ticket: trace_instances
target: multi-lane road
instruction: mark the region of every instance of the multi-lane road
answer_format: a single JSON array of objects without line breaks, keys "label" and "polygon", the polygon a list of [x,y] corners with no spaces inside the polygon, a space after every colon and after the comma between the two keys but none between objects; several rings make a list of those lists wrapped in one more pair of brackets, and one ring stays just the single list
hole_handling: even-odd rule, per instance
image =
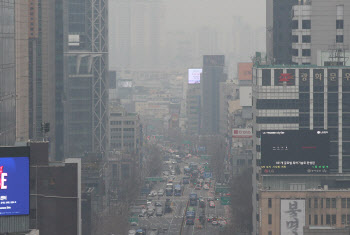
[{"label": "multi-lane road", "polygon": [[[210,208],[206,199],[209,197],[214,197],[212,187],[208,190],[200,189],[202,190],[196,190],[188,184],[184,185],[184,189],[181,196],[160,196],[161,197],[156,196],[151,198],[152,202],[161,202],[164,209],[166,198],[171,199],[171,204],[172,212],[161,215],[163,216],[139,217],[139,227],[149,230],[155,228],[163,232],[159,234],[178,235],[192,235],[196,234],[207,235],[205,234],[212,235],[219,234],[220,226],[211,224],[206,221],[202,228],[198,228],[197,224],[200,224],[198,220],[198,212],[203,210],[199,208],[199,203],[197,203],[196,214],[196,221],[195,225],[185,225],[185,214],[190,192],[191,193],[197,193],[198,197],[201,197],[205,199],[205,214],[206,218],[210,214],[220,217],[226,217],[225,212],[225,207],[220,204],[220,201],[215,201],[215,208]],[[182,182],[183,176],[183,168],[186,163],[181,163],[180,166],[182,174],[176,176],[173,182]],[[154,186],[153,190],[165,189],[167,182],[160,182]],[[191,159],[188,161],[200,163],[199,159]]]}]

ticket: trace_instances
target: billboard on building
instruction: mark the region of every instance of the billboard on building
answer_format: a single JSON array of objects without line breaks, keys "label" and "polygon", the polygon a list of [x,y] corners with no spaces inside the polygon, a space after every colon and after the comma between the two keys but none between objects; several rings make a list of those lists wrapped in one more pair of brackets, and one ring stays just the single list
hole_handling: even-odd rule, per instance
[{"label": "billboard on building", "polygon": [[250,128],[243,129],[239,129],[235,128],[236,129],[232,129],[232,137],[235,138],[252,138],[252,129]]},{"label": "billboard on building", "polygon": [[240,102],[240,106],[252,106],[252,87],[245,87],[243,86],[239,88]]},{"label": "billboard on building", "polygon": [[189,69],[188,72],[188,84],[199,84],[200,82],[201,75],[202,73],[202,69]]},{"label": "billboard on building", "polygon": [[329,164],[330,142],[329,135],[327,130],[261,130],[261,169],[263,174],[323,174],[329,172]]},{"label": "billboard on building", "polygon": [[287,235],[303,235],[303,228],[305,225],[305,200],[292,200],[282,199],[281,202],[281,225],[280,223],[281,230],[280,234]]},{"label": "billboard on building", "polygon": [[122,79],[123,80],[118,80],[118,87],[121,88],[129,88],[133,87],[133,82],[132,80]]},{"label": "billboard on building", "polygon": [[252,80],[252,73],[253,63],[249,62],[245,62],[247,63],[238,63],[238,79],[241,80]]},{"label": "billboard on building", "polygon": [[0,216],[25,215],[29,215],[29,153],[30,155],[29,147],[0,147]]}]

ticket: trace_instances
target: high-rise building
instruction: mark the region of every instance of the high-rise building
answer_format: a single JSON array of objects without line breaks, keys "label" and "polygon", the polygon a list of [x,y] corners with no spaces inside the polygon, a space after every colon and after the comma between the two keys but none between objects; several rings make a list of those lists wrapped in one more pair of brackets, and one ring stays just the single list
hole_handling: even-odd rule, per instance
[{"label": "high-rise building", "polygon": [[29,8],[29,3],[21,1],[16,1],[15,19],[16,23],[16,36],[15,34],[16,42],[16,141],[26,142],[29,138],[29,97],[28,66],[28,36],[29,38],[28,30]]},{"label": "high-rise building", "polygon": [[0,106],[0,145],[14,145],[16,134],[16,75],[15,46],[15,0],[0,0],[0,48],[1,52],[0,57]]},{"label": "high-rise building", "polygon": [[67,33],[68,41],[66,53],[68,70],[65,87],[66,93],[65,118],[64,138],[65,156],[72,156],[76,157],[83,156],[84,152],[106,152],[108,138],[107,133],[107,121],[108,117],[107,113],[108,91],[108,46],[107,4],[107,0],[99,0],[97,5],[96,1],[85,0],[67,0],[68,10],[68,28]]},{"label": "high-rise building", "polygon": [[188,86],[186,98],[186,108],[187,126],[186,130],[188,134],[193,135],[199,134],[201,125],[201,93],[200,84],[188,84]]},{"label": "high-rise building", "polygon": [[292,20],[290,16],[293,6],[298,4],[298,0],[267,0],[266,11],[266,44],[267,56],[269,60],[276,64],[292,64],[292,33],[291,35],[292,27]]},{"label": "high-rise building", "polygon": [[202,134],[219,134],[220,112],[220,88],[219,84],[226,81],[227,77],[224,70],[225,62],[225,57],[222,55],[204,55],[203,58],[203,70],[201,78],[201,118],[202,116],[201,124],[201,128]]},{"label": "high-rise building", "polygon": [[347,10],[350,5],[348,1],[343,0],[339,1],[332,1],[324,2],[319,0],[309,1],[303,0],[305,1],[299,1],[299,5],[293,6],[292,15],[292,62],[298,64],[316,64],[320,66],[339,65],[350,65],[346,60],[349,56],[350,30],[346,25],[348,25],[350,21],[350,17]]}]

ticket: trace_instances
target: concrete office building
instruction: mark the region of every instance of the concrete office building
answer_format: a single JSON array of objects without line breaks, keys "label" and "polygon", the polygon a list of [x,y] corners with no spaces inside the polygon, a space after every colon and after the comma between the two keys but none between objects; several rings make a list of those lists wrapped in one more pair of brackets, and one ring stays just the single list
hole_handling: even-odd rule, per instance
[{"label": "concrete office building", "polygon": [[293,6],[298,4],[298,0],[266,0],[266,44],[267,56],[268,60],[275,64],[292,64],[292,37],[291,33],[292,27],[292,20],[290,16]]},{"label": "concrete office building", "polygon": [[16,134],[16,77],[15,44],[15,0],[1,0],[0,3],[0,48],[1,52],[0,59],[0,130],[0,145],[14,145]]},{"label": "concrete office building", "polygon": [[65,109],[64,148],[64,153],[66,157],[72,156],[77,157],[83,156],[84,152],[106,152],[108,138],[107,131],[107,124],[108,114],[107,109],[108,105],[108,41],[107,37],[108,27],[107,13],[108,5],[106,0],[93,1],[87,0],[70,0],[66,2],[68,9],[68,23],[67,36],[68,40],[66,53],[68,73],[67,71],[65,89],[67,95]]},{"label": "concrete office building", "polygon": [[110,107],[110,115],[109,119],[110,123],[109,136],[110,150],[116,150],[123,151],[129,153],[139,154],[142,143],[142,130],[139,116],[135,113],[127,113],[125,109],[119,105],[115,105]]},{"label": "concrete office building", "polygon": [[49,234],[56,235],[60,234],[75,235],[81,235],[81,159],[66,159],[65,162],[59,162],[52,163],[48,161],[48,142],[29,142],[31,154],[30,163],[30,224],[30,228],[39,230],[41,234]]},{"label": "concrete office building", "polygon": [[347,26],[350,21],[349,10],[350,3],[346,0],[332,1],[328,1],[326,2],[318,0],[311,1],[305,0],[303,1],[299,1],[299,5],[293,6],[292,15],[292,59],[293,63],[300,64],[315,64],[323,66],[332,65],[345,65],[349,54],[350,34],[350,30]]},{"label": "concrete office building", "polygon": [[[350,172],[350,117],[348,112],[350,96],[350,71],[348,67],[330,67],[310,66],[255,65],[253,69],[253,164],[254,173],[253,176],[254,195],[259,191],[258,184],[259,186],[264,177],[261,173],[260,165],[261,155],[261,143],[260,134],[261,130],[328,130],[330,138],[330,146],[329,169],[330,173],[338,174],[342,174]],[[259,221],[256,221],[257,210],[253,216],[255,223],[255,228],[259,228]],[[253,209],[259,208],[254,196],[253,202]],[[278,178],[281,185],[285,183],[282,178]]]},{"label": "concrete office building", "polygon": [[188,86],[186,98],[186,108],[187,126],[186,130],[188,134],[194,135],[199,134],[201,125],[201,95],[200,84],[189,84]]},{"label": "concrete office building", "polygon": [[201,125],[201,130],[202,134],[219,134],[220,114],[220,82],[225,82],[227,78],[224,68],[225,64],[225,57],[222,55],[204,55],[203,58],[203,70],[201,78],[201,118],[202,116]]}]

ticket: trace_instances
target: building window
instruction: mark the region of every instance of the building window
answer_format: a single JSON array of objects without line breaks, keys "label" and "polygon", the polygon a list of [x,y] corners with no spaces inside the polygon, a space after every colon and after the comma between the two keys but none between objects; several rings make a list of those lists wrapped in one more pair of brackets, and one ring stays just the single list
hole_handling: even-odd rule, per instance
[{"label": "building window", "polygon": [[332,214],[331,219],[331,223],[332,225],[336,225],[336,214]]},{"label": "building window", "polygon": [[272,235],[272,231],[268,231],[268,235]]},{"label": "building window", "polygon": [[342,35],[336,35],[336,43],[343,43],[344,41],[344,36]]},{"label": "building window", "polygon": [[271,86],[271,70],[267,69],[263,69],[262,72],[262,86]]},{"label": "building window", "polygon": [[326,208],[330,208],[330,198],[326,198]]},{"label": "building window", "polygon": [[347,213],[347,218],[346,223],[349,224],[350,224],[350,215],[348,214]]},{"label": "building window", "polygon": [[323,208],[323,200],[324,202],[323,198],[321,198],[321,202],[320,205],[321,203],[321,208]]},{"label": "building window", "polygon": [[331,223],[331,219],[330,221],[331,218],[329,214],[326,214],[326,225],[330,225]]},{"label": "building window", "polygon": [[298,43],[299,40],[297,39],[299,38],[298,35],[292,35],[292,43]]},{"label": "building window", "polygon": [[336,20],[336,29],[344,29],[344,21],[342,20]]},{"label": "building window", "polygon": [[342,214],[341,218],[341,222],[342,224],[346,224],[346,215],[344,214]]},{"label": "building window", "polygon": [[302,29],[311,29],[311,20],[302,20]]},{"label": "building window", "polygon": [[272,198],[268,198],[268,208],[272,208]]},{"label": "building window", "polygon": [[336,198],[332,198],[332,208],[336,208]]},{"label": "building window", "polygon": [[311,36],[309,35],[303,35],[302,38],[302,43],[311,43]]},{"label": "building window", "polygon": [[311,214],[309,214],[309,225],[311,225]]},{"label": "building window", "polygon": [[298,56],[299,55],[298,50],[299,49],[292,49],[292,56]]},{"label": "building window", "polygon": [[271,225],[272,223],[272,214],[268,214],[268,224]]},{"label": "building window", "polygon": [[318,225],[318,215],[314,215],[314,225]]},{"label": "building window", "polygon": [[321,218],[320,224],[323,225],[323,215],[322,213]]},{"label": "building window", "polygon": [[309,203],[309,208],[311,208],[312,200],[313,199],[309,198],[309,202],[308,205]]},{"label": "building window", "polygon": [[347,200],[347,208],[350,208],[350,198],[345,199]]},{"label": "building window", "polygon": [[314,200],[314,208],[318,208],[318,199],[316,197]]},{"label": "building window", "polygon": [[292,23],[292,29],[298,29],[298,20],[293,20]]},{"label": "building window", "polygon": [[345,198],[341,198],[341,206],[342,208],[346,208],[346,199]]},{"label": "building window", "polygon": [[302,56],[311,56],[311,49],[302,49]]}]

